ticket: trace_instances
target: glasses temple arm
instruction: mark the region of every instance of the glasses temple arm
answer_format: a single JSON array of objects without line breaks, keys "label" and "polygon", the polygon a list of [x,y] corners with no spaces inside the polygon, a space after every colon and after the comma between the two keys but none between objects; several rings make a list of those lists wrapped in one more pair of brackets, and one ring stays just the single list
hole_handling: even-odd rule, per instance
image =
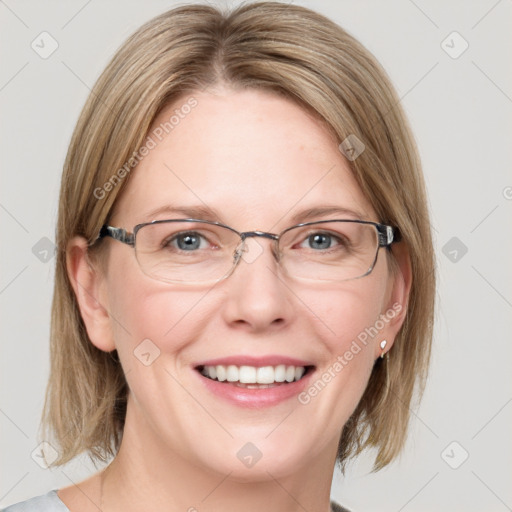
[{"label": "glasses temple arm", "polygon": [[98,236],[98,240],[106,237],[110,237],[121,242],[134,247],[135,237],[133,233],[128,233],[125,229],[104,225],[102,227]]},{"label": "glasses temple arm", "polygon": [[389,247],[392,243],[401,242],[401,235],[399,230],[388,225],[384,225],[380,224],[382,225],[378,225],[379,247]]}]

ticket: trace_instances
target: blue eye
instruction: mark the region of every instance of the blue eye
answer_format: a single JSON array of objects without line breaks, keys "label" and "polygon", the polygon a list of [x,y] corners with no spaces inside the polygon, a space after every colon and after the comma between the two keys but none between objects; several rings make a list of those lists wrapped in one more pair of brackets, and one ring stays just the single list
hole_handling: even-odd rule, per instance
[{"label": "blue eye", "polygon": [[327,234],[317,233],[316,234],[310,235],[307,239],[309,246],[314,249],[326,249],[330,248],[333,241],[333,237]]},{"label": "blue eye", "polygon": [[317,232],[311,234],[306,237],[300,245],[301,248],[317,250],[320,251],[330,249],[340,245],[341,241],[339,237],[335,235],[329,233],[323,232]]},{"label": "blue eye", "polygon": [[168,245],[171,245],[181,250],[186,251],[193,251],[201,248],[205,248],[205,240],[202,236],[195,232],[186,232],[184,233],[180,233],[176,235],[170,240],[169,239]]}]

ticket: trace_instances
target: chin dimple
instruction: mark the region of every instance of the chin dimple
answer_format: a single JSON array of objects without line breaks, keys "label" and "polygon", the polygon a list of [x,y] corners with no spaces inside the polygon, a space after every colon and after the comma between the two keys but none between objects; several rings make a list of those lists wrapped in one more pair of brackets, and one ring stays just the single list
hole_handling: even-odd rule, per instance
[{"label": "chin dimple", "polygon": [[204,377],[221,382],[227,382],[245,384],[262,384],[289,383],[300,380],[306,372],[307,368],[303,366],[281,365],[257,367],[251,366],[219,365],[213,366],[203,366],[198,369]]}]

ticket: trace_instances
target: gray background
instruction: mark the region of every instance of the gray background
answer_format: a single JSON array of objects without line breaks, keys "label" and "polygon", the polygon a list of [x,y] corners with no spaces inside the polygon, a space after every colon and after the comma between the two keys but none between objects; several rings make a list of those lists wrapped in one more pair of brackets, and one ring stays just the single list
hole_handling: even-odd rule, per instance
[{"label": "gray background", "polygon": [[[510,223],[512,204],[511,146],[512,76],[510,65],[512,2],[508,0],[442,1],[411,0],[375,1],[310,1],[295,1],[326,14],[362,41],[388,70],[412,124],[424,164],[433,221],[439,276],[437,319],[431,376],[421,407],[414,412],[408,444],[400,460],[378,474],[369,474],[371,457],[364,457],[352,466],[344,479],[336,472],[332,496],[355,511],[512,511],[512,438],[512,390],[510,373],[512,306],[512,241]],[[2,342],[0,412],[0,507],[82,480],[95,470],[84,456],[55,471],[41,468],[30,456],[40,442],[37,434],[48,370],[48,336],[54,260],[49,251],[54,235],[60,174],[71,132],[91,87],[117,46],[143,22],[177,4],[171,1],[0,1],[1,41],[0,101],[2,105],[0,218],[2,231],[0,293]],[[59,43],[56,51],[44,60],[31,47],[32,40],[41,47],[42,31],[46,31]],[[466,40],[470,47],[459,56]],[[52,48],[47,38],[43,48]]]}]

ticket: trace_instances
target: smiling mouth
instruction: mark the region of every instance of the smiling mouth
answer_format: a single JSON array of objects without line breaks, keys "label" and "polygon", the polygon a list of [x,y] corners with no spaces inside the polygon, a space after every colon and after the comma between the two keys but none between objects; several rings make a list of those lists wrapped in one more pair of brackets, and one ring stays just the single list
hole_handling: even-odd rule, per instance
[{"label": "smiling mouth", "polygon": [[256,367],[255,366],[219,365],[212,366],[208,365],[195,367],[204,377],[219,382],[230,384],[249,389],[261,389],[283,385],[299,381],[314,369],[314,366],[303,366],[283,365]]}]

